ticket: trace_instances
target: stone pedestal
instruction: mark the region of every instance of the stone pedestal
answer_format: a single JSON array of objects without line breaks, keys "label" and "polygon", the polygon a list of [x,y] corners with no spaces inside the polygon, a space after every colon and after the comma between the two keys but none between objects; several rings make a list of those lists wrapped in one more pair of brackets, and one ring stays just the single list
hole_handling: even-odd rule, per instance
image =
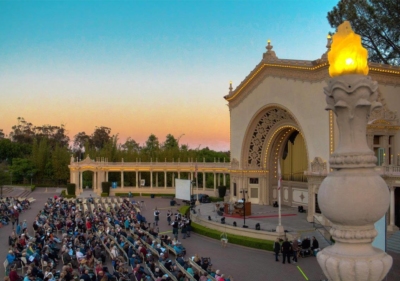
[{"label": "stone pedestal", "polygon": [[346,281],[355,280],[376,281],[381,280],[385,277],[392,265],[392,258],[380,249],[374,248],[371,244],[377,234],[374,225],[387,211],[389,207],[389,191],[384,181],[374,170],[376,159],[374,154],[367,145],[366,132],[367,120],[371,111],[380,106],[376,101],[378,85],[367,76],[354,74],[340,76],[330,79],[325,90],[328,110],[332,110],[336,115],[339,132],[339,142],[337,148],[330,158],[330,166],[334,171],[327,176],[320,185],[318,196],[319,206],[324,216],[332,222],[331,234],[336,243],[332,246],[326,248],[317,255],[318,261],[328,279],[332,281],[341,280]]}]

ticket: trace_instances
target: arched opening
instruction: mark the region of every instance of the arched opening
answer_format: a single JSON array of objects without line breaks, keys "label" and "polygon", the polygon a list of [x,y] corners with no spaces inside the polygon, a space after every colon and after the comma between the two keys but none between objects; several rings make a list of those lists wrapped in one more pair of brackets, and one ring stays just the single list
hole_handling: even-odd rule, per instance
[{"label": "arched opening", "polygon": [[282,179],[286,181],[292,181],[305,182],[306,180],[304,173],[308,168],[307,154],[304,137],[296,130],[293,130],[289,135],[283,147],[281,166]]},{"label": "arched opening", "polygon": [[94,172],[92,171],[83,171],[82,174],[82,188],[85,189],[93,189],[93,180]]}]

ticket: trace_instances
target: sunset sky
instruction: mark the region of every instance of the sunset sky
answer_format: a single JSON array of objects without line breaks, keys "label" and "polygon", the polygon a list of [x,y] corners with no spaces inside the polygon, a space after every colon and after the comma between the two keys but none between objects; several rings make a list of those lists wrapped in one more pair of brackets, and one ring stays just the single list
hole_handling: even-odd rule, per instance
[{"label": "sunset sky", "polygon": [[124,142],[128,136],[142,144],[152,132],[163,142],[168,132],[177,137],[184,134],[179,144],[188,144],[190,148],[205,147],[218,150],[229,150],[229,110],[223,96],[228,94],[229,80],[235,88],[261,60],[267,39],[271,41],[278,58],[315,60],[326,51],[326,35],[331,29],[326,18],[327,13],[339,2],[330,0],[196,1],[4,1],[0,3],[0,127],[7,135],[20,116],[37,126],[47,124],[56,125],[65,124],[71,139],[80,131],[91,134],[96,126],[107,126]]}]

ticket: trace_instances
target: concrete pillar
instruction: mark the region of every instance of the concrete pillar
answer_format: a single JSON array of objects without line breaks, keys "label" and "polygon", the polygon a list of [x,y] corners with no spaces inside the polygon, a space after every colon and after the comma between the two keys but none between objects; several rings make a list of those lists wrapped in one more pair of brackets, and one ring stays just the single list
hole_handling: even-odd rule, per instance
[{"label": "concrete pillar", "polygon": [[93,176],[92,187],[94,191],[97,187],[97,173],[95,170],[93,173]]},{"label": "concrete pillar", "polygon": [[226,175],[227,174],[223,173],[223,185],[226,186]]},{"label": "concrete pillar", "polygon": [[154,172],[150,171],[150,187],[152,190],[153,186],[153,173]]},{"label": "concrete pillar", "polygon": [[216,192],[216,174],[214,171],[213,175],[214,185],[214,192]]},{"label": "concrete pillar", "polygon": [[220,178],[220,173],[217,173],[218,185],[218,186],[222,185],[220,183],[221,176]]},{"label": "concrete pillar", "polygon": [[106,180],[104,181],[108,182],[109,174],[108,170],[107,172],[106,170]]},{"label": "concrete pillar", "polygon": [[156,173],[156,187],[158,187],[158,172],[154,172]]},{"label": "concrete pillar", "polygon": [[178,171],[178,179],[180,179],[180,171]]},{"label": "concrete pillar", "polygon": [[394,186],[390,187],[390,207],[388,231],[394,231],[398,230],[398,228],[395,224],[395,197],[394,195],[395,191],[395,187]]},{"label": "concrete pillar", "polygon": [[203,192],[205,190],[206,186],[206,173],[205,172],[201,173],[203,174]]},{"label": "concrete pillar", "polygon": [[164,188],[167,188],[167,173],[164,169]]},{"label": "concrete pillar", "polygon": [[121,171],[121,188],[124,188],[124,171]]},{"label": "concrete pillar", "polygon": [[139,173],[140,172],[136,171],[136,188],[140,187],[139,186]]},{"label": "concrete pillar", "polygon": [[82,190],[83,182],[83,172],[82,171],[78,172],[80,173],[80,176],[79,189]]}]

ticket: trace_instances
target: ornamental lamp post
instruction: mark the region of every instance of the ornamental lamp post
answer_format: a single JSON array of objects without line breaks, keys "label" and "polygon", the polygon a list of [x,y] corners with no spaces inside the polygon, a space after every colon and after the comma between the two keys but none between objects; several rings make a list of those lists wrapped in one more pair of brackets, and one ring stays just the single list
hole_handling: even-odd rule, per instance
[{"label": "ornamental lamp post", "polygon": [[247,228],[249,227],[245,224],[246,216],[246,206],[245,208],[247,190],[242,189],[240,192],[241,193],[243,197],[242,196],[243,204],[243,217],[244,219],[243,228]]},{"label": "ornamental lamp post", "polygon": [[323,215],[332,223],[331,234],[336,244],[325,248],[317,254],[317,260],[328,279],[334,281],[360,280],[379,281],[386,276],[392,265],[392,257],[371,244],[377,235],[374,223],[383,217],[389,207],[389,192],[385,182],[380,175],[375,172],[376,160],[374,153],[368,146],[366,138],[366,130],[368,118],[371,112],[382,105],[377,101],[378,93],[378,84],[368,76],[367,50],[362,47],[360,36],[354,33],[349,22],[345,21],[338,28],[337,33],[333,35],[331,49],[328,54],[330,78],[324,90],[326,96],[327,110],[332,110],[335,115],[339,132],[339,140],[337,148],[331,155],[329,161],[332,170],[320,185],[318,193],[318,202]]}]

